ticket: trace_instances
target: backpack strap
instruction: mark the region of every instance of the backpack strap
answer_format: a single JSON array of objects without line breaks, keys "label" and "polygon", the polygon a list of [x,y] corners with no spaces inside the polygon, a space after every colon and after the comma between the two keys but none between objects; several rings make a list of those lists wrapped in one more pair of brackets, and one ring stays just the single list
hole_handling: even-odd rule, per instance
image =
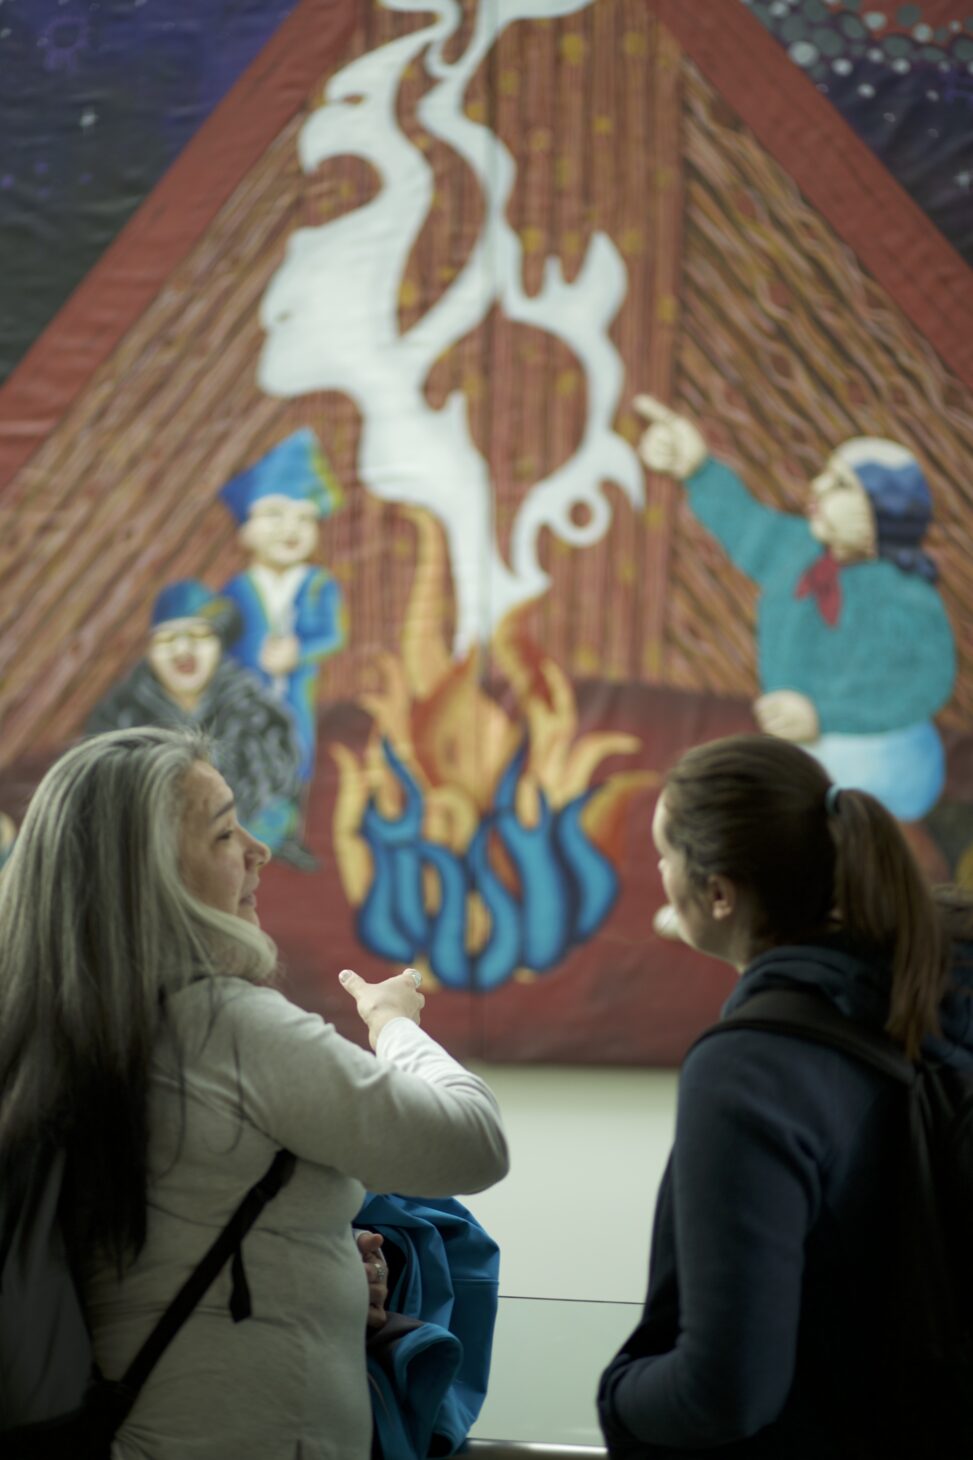
[{"label": "backpack strap", "polygon": [[262,1178],[249,1190],[227,1223],[163,1313],[120,1379],[98,1386],[94,1401],[97,1408],[110,1410],[111,1429],[117,1428],[130,1411],[141,1388],[158,1360],[229,1260],[233,1262],[233,1289],[230,1305],[234,1323],[250,1315],[250,1299],[242,1263],[241,1242],[269,1201],[275,1197],[292,1175],[297,1159],[289,1150],[280,1149]]},{"label": "backpack strap", "polygon": [[709,1037],[729,1029],[748,1028],[773,1032],[818,1043],[845,1053],[904,1085],[914,1086],[917,1075],[916,1067],[887,1035],[869,1028],[844,1015],[824,995],[796,988],[778,988],[760,992],[700,1035],[692,1047]]}]

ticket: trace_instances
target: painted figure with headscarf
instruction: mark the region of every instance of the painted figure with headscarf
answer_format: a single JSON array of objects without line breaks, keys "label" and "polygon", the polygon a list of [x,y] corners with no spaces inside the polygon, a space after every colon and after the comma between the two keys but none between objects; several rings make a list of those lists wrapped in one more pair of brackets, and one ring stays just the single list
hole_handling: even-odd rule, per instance
[{"label": "painted figure with headscarf", "polygon": [[903,822],[920,820],[940,798],[945,779],[945,757],[934,717],[952,695],[956,669],[954,636],[937,586],[937,568],[921,544],[932,517],[931,493],[915,456],[897,443],[879,438],[856,438],[839,445],[812,483],[806,516],[784,513],[757,502],[730,467],[710,457],[703,436],[693,423],[650,397],[639,397],[635,405],[651,423],[638,448],[648,468],[681,479],[693,514],[721,544],[734,564],[758,585],[757,658],[762,691],[753,709],[763,731],[800,743],[822,763],[837,784],[869,791]]},{"label": "painted figure with headscarf", "polygon": [[316,745],[316,684],[321,663],[345,643],[342,591],[333,576],[312,561],[318,545],[320,519],[330,515],[340,503],[340,490],[313,431],[305,428],[287,437],[250,468],[233,478],[219,494],[240,525],[239,539],[251,557],[248,569],[228,581],[222,592],[239,610],[243,630],[230,649],[233,659],[255,673],[267,690],[291,715],[300,752],[299,778],[305,789],[313,775]]}]

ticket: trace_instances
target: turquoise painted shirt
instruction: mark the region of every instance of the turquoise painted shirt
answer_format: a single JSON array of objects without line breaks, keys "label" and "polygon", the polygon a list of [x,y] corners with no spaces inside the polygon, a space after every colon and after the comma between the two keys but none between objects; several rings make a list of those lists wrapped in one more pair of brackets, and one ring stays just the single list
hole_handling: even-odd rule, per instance
[{"label": "turquoise painted shirt", "polygon": [[803,692],[816,706],[822,733],[870,734],[903,728],[928,719],[946,704],[952,692],[956,669],[954,636],[938,589],[915,574],[905,572],[886,560],[872,560],[840,568],[841,611],[834,627],[825,621],[813,596],[795,597],[795,590],[805,570],[824,553],[803,517],[787,514],[757,502],[730,467],[711,458],[685,482],[688,501],[695,516],[721,544],[734,564],[759,586],[757,634],[758,667],[763,693],[784,689]]}]

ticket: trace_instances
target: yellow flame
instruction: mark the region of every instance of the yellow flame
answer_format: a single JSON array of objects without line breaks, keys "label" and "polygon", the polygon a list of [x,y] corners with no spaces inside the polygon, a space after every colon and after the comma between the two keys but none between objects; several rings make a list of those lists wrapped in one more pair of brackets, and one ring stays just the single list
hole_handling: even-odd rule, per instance
[{"label": "yellow flame", "polygon": [[[371,852],[357,830],[370,797],[384,817],[400,815],[404,793],[383,752],[382,741],[388,739],[421,788],[424,806],[423,836],[461,856],[493,803],[497,785],[527,733],[528,758],[515,794],[517,815],[524,826],[538,823],[541,793],[551,808],[558,810],[586,790],[600,764],[611,755],[632,755],[642,748],[638,736],[611,731],[578,732],[578,712],[573,687],[566,671],[529,639],[524,621],[531,604],[512,611],[497,628],[490,646],[492,661],[511,690],[517,714],[512,715],[482,686],[480,658],[475,653],[455,661],[446,638],[449,611],[447,554],[441,525],[421,509],[403,509],[417,532],[417,565],[402,632],[400,656],[385,652],[375,660],[376,686],[359,697],[373,721],[372,731],[361,757],[341,744],[330,747],[339,776],[332,831],[339,875],[350,905],[361,905],[373,876]],[[581,815],[587,834],[600,846],[613,844],[620,816],[632,797],[659,783],[655,771],[636,771],[610,776],[593,794]],[[483,946],[489,933],[489,915],[475,892],[468,901],[468,936],[472,952]],[[439,885],[431,871],[425,888],[427,910],[435,911]]]}]

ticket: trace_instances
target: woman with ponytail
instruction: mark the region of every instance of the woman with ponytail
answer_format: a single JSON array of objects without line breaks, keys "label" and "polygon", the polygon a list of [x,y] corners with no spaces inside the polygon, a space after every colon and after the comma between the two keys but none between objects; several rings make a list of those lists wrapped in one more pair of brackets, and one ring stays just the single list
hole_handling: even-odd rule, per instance
[{"label": "woman with ponytail", "polygon": [[[901,1086],[834,1047],[743,1026],[697,1042],[681,1071],[674,1147],[657,1203],[648,1294],[642,1321],[601,1378],[600,1419],[614,1460],[703,1454],[788,1460],[878,1460],[898,1451],[888,1420],[890,1401],[886,1341],[893,1315],[895,1183],[904,1125]],[[702,745],[685,754],[666,778],[652,824],[663,886],[686,943],[737,968],[741,978],[723,1011],[725,1019],[765,990],[797,988],[826,1000],[849,1019],[890,1036],[911,1060],[924,1051],[973,1067],[973,969],[948,954],[953,941],[973,933],[973,916],[963,898],[934,898],[892,816],[868,793],[834,787],[819,763],[794,745],[769,736],[741,735]]]}]

